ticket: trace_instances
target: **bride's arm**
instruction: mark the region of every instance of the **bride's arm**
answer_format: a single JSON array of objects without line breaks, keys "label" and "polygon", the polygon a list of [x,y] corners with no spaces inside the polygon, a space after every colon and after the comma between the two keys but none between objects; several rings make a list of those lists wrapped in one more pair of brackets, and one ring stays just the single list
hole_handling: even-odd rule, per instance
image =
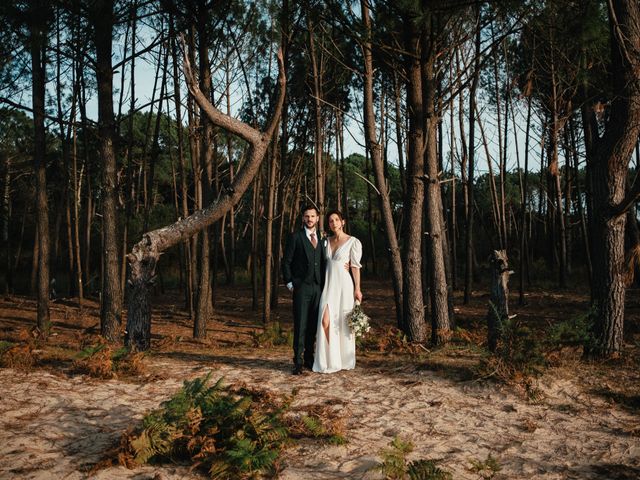
[{"label": "bride's arm", "polygon": [[351,272],[353,277],[354,283],[354,299],[358,301],[358,302],[362,302],[363,295],[362,294],[360,287],[360,268],[356,267],[351,267]]}]

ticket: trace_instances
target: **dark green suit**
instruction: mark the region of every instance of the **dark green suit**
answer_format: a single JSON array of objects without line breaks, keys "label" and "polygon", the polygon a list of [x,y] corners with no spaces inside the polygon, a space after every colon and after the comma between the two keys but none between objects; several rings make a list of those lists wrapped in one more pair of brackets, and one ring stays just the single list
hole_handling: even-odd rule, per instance
[{"label": "dark green suit", "polygon": [[309,368],[313,366],[314,352],[314,345],[317,328],[319,302],[324,282],[325,270],[325,261],[324,242],[318,238],[318,244],[314,250],[304,228],[290,235],[287,242],[282,263],[282,270],[285,283],[293,282],[294,356],[294,365],[300,368],[303,364]]}]

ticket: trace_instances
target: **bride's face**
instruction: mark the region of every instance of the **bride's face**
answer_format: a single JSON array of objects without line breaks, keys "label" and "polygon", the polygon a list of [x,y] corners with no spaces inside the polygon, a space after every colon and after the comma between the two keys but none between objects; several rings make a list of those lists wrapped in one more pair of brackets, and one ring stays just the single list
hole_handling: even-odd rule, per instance
[{"label": "bride's face", "polygon": [[343,230],[344,224],[344,220],[343,220],[336,214],[332,214],[329,218],[329,227],[330,229],[334,234],[339,232]]}]

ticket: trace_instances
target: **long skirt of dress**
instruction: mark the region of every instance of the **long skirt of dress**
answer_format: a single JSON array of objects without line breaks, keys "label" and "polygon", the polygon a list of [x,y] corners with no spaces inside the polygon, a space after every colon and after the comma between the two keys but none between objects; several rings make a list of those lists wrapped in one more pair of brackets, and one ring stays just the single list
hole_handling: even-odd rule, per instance
[{"label": "long skirt of dress", "polygon": [[[324,288],[320,300],[314,364],[313,372],[330,373],[342,370],[349,370],[355,368],[356,358],[355,337],[347,324],[346,317],[352,310],[354,306],[354,285],[351,277],[345,268],[345,263],[349,262],[349,248],[344,244],[332,255],[328,251]],[[328,310],[330,319],[329,334],[329,340],[321,323],[325,310]]]}]

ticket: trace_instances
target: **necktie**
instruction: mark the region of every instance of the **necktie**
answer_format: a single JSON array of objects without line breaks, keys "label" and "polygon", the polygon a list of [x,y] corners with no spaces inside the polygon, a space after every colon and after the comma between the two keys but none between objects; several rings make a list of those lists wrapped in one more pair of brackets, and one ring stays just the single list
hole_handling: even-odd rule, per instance
[{"label": "necktie", "polygon": [[314,233],[310,233],[310,237],[311,243],[314,248],[316,248],[317,244],[316,234]]}]

